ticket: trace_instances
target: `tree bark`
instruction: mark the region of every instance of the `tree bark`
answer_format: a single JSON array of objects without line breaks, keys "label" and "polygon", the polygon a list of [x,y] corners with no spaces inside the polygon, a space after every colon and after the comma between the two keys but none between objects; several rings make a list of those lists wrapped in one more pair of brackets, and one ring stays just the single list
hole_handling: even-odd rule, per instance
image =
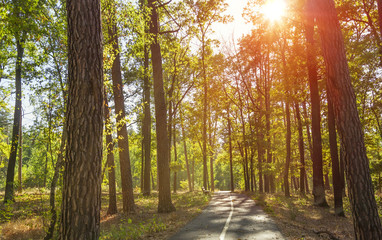
[{"label": "tree bark", "polygon": [[[325,190],[323,176],[322,150],[321,129],[320,123],[321,119],[320,114],[320,101],[318,85],[317,67],[315,46],[314,41],[314,21],[313,17],[308,13],[306,15],[306,26],[307,63],[309,84],[310,88],[311,108],[312,131],[313,145],[312,153],[313,169],[313,186],[314,204],[318,206],[327,207],[328,205],[326,201],[325,194]],[[311,10],[307,9],[308,12]]]},{"label": "tree bark", "polygon": [[[112,133],[110,125],[111,124],[110,113],[110,109],[108,105],[108,101],[106,97],[105,96],[104,113],[105,125],[106,141],[107,161],[107,165],[109,181],[109,201],[107,213],[108,215],[112,215],[117,213],[118,212],[117,208],[116,187],[115,165],[114,158],[114,145],[112,137]],[[105,94],[106,96],[106,92],[105,90]]]},{"label": "tree bark", "polygon": [[103,127],[103,57],[102,44],[101,11],[99,0],[66,0],[68,27],[68,98],[66,116],[67,144],[63,188],[60,235],[59,239],[98,239],[100,235],[101,182],[102,141]]},{"label": "tree bark", "polygon": [[15,104],[14,117],[12,137],[11,144],[11,149],[10,154],[7,171],[6,183],[4,201],[5,203],[14,201],[14,180],[17,152],[19,140],[19,134],[21,111],[22,87],[21,77],[22,69],[22,63],[24,51],[24,40],[16,39],[17,50],[17,54],[15,72],[16,72],[15,81],[16,91]]},{"label": "tree bark", "polygon": [[170,179],[169,156],[168,150],[169,142],[167,130],[167,122],[165,98],[163,82],[163,75],[161,50],[158,39],[159,31],[159,26],[157,10],[155,6],[155,0],[148,0],[148,5],[151,10],[150,16],[151,20],[150,27],[150,32],[153,36],[153,40],[151,44],[151,50],[153,70],[154,89],[155,112],[157,140],[157,156],[158,188],[159,192],[158,196],[159,200],[158,205],[158,212],[163,213],[175,211],[175,208],[171,200]]},{"label": "tree bark", "polygon": [[285,195],[286,197],[290,197],[289,179],[289,175],[291,158],[291,127],[290,110],[290,106],[289,85],[287,69],[285,53],[286,44],[286,40],[284,38],[283,48],[281,51],[283,68],[284,84],[284,89],[286,93],[285,100],[285,108],[286,126],[287,130],[286,135],[286,159],[284,173],[284,189]]},{"label": "tree bark", "polygon": [[304,148],[303,133],[303,129],[301,117],[299,104],[296,101],[295,105],[296,115],[298,127],[299,143],[300,166],[299,168],[300,172],[300,192],[303,196],[305,193],[305,155]]},{"label": "tree bark", "polygon": [[50,209],[51,217],[49,227],[45,237],[44,236],[44,240],[48,240],[53,238],[54,233],[54,229],[56,224],[57,218],[57,214],[55,202],[55,192],[58,180],[60,175],[60,171],[64,163],[64,154],[66,143],[66,138],[67,140],[66,133],[67,135],[65,124],[64,127],[62,134],[61,140],[60,151],[57,157],[57,159],[53,177],[51,182],[50,193]]},{"label": "tree bark", "polygon": [[351,206],[356,239],[382,239],[382,229],[374,194],[373,187],[370,174],[369,163],[366,153],[362,128],[357,109],[355,93],[351,84],[351,80],[347,62],[344,42],[333,0],[314,0],[313,7],[318,12],[314,12],[317,19],[318,28],[320,32],[322,49],[328,77],[328,90],[333,102],[336,125],[340,136],[341,143],[344,149],[344,157],[346,177],[348,184],[349,198]]},{"label": "tree bark", "polygon": [[342,196],[342,186],[339,161],[338,152],[337,140],[334,114],[332,102],[330,94],[327,95],[328,111],[328,124],[329,136],[330,152],[332,163],[332,175],[333,181],[334,203],[334,211],[337,216],[345,216],[344,214]]},{"label": "tree bark", "polygon": [[145,43],[144,50],[144,89],[143,87],[144,94],[144,116],[142,129],[143,135],[143,147],[144,163],[143,196],[149,196],[151,192],[150,180],[151,164],[151,112],[150,107],[151,109],[150,103],[151,105],[150,96],[150,88],[151,90],[149,75],[148,71],[149,69],[149,51],[147,46]]},{"label": "tree bark", "polygon": [[228,116],[228,135],[229,147],[230,165],[230,186],[231,192],[234,192],[234,185],[233,168],[233,161],[232,148],[231,127],[231,123],[229,107],[227,112]]},{"label": "tree bark", "polygon": [[202,151],[203,157],[203,185],[206,190],[207,188],[208,177],[207,160],[207,133],[208,103],[208,80],[206,75],[205,56],[205,44],[204,33],[202,33],[202,63],[203,85],[203,89],[204,93],[203,100],[203,118],[202,129],[203,147]]},{"label": "tree bark", "polygon": [[19,135],[19,146],[18,163],[18,181],[19,183],[18,188],[18,192],[21,193],[22,193],[22,153],[23,149],[22,145],[23,143],[22,136],[23,138],[22,127],[22,110],[21,108],[20,118]]},{"label": "tree bark", "polygon": [[[174,163],[177,164],[177,152],[176,135],[176,125],[174,120],[173,129],[173,139],[174,155]],[[177,169],[174,170],[173,181],[173,190],[175,194],[177,190]],[[175,117],[175,111],[174,113],[174,119]]]},{"label": "tree bark", "polygon": [[[115,22],[111,20],[108,26],[108,31],[110,39],[112,39],[112,44],[114,59],[112,67],[112,75],[113,91],[115,107],[117,126],[118,146],[120,162],[121,176],[122,187],[123,207],[123,211],[128,214],[135,212],[135,207],[133,191],[133,186],[132,179],[130,158],[129,149],[129,144],[127,128],[126,123],[126,117],[124,99],[122,78],[121,71],[121,66],[119,50],[118,35],[117,27]],[[111,6],[111,9],[115,9],[115,6]],[[112,10],[110,11],[111,15],[113,10]],[[109,16],[112,18],[115,16]],[[110,4],[114,4],[113,2]]]},{"label": "tree bark", "polygon": [[191,193],[193,191],[192,182],[191,178],[190,169],[188,157],[187,146],[186,141],[186,137],[183,120],[183,112],[184,111],[180,110],[180,116],[181,126],[183,142],[185,158],[187,173],[187,178],[188,182],[189,190]]}]

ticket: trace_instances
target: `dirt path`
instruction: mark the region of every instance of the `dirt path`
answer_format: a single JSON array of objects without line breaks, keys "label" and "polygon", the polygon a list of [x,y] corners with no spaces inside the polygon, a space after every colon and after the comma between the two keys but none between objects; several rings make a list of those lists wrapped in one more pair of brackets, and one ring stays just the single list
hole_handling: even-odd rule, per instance
[{"label": "dirt path", "polygon": [[202,214],[195,218],[177,233],[170,238],[170,240],[190,240],[201,239],[206,240],[211,239],[217,239],[222,240],[227,239],[256,239],[261,240],[276,239],[280,240],[284,238],[273,221],[264,213],[260,207],[256,206],[255,202],[245,195],[241,194],[226,192],[218,192],[213,197],[209,205],[202,213]]}]

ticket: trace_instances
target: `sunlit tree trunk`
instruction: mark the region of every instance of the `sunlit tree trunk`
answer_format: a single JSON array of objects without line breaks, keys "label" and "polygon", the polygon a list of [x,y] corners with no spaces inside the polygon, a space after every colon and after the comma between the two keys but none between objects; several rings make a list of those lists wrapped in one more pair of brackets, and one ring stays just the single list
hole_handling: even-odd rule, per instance
[{"label": "sunlit tree trunk", "polygon": [[283,46],[281,51],[283,68],[284,84],[284,88],[286,93],[285,100],[285,108],[286,128],[287,132],[286,133],[286,159],[284,171],[284,189],[285,195],[286,197],[290,197],[289,179],[289,175],[291,158],[291,129],[290,108],[289,84],[288,77],[286,61],[285,52],[286,45],[286,41],[284,38]]},{"label": "sunlit tree trunk", "polygon": [[[144,165],[143,174],[143,192],[142,190],[144,196],[149,196],[151,192],[150,178],[151,168],[151,96],[150,92],[151,88],[149,70],[149,45],[145,42],[144,45],[144,65],[143,88],[144,113],[142,128],[143,140],[142,138],[143,158]],[[145,9],[146,4],[146,0],[141,0],[141,8]],[[145,27],[145,33],[148,34],[149,32],[149,27]],[[145,35],[145,41],[147,40]]]},{"label": "sunlit tree trunk", "polygon": [[230,168],[230,186],[231,192],[234,192],[234,185],[233,168],[233,164],[232,147],[231,126],[231,122],[230,115],[229,106],[227,111],[228,117],[228,138],[229,144]]},{"label": "sunlit tree trunk", "polygon": [[19,138],[21,111],[22,86],[21,78],[22,68],[22,63],[24,51],[24,40],[17,39],[16,41],[17,53],[15,75],[15,83],[16,91],[15,102],[14,117],[12,137],[11,144],[11,148],[7,171],[6,183],[4,201],[6,203],[14,200],[14,180],[15,172],[14,174],[15,169],[17,153]]},{"label": "sunlit tree trunk", "polygon": [[312,8],[317,19],[317,23],[321,38],[322,50],[325,62],[328,79],[328,91],[333,102],[334,113],[336,124],[340,137],[341,143],[344,149],[344,157],[346,177],[348,184],[349,198],[351,206],[356,239],[382,239],[382,229],[374,194],[370,173],[369,162],[367,157],[362,128],[357,109],[356,99],[350,76],[346,55],[344,42],[334,2],[333,0],[314,0]]},{"label": "sunlit tree trunk", "polygon": [[203,158],[203,186],[206,190],[207,188],[208,177],[207,160],[207,133],[208,103],[208,80],[206,75],[205,56],[205,44],[204,33],[202,33],[202,65],[203,87],[204,94],[203,99],[203,117],[202,130],[203,146],[202,150]]},{"label": "sunlit tree trunk", "polygon": [[304,148],[303,133],[303,129],[300,111],[300,107],[298,103],[296,101],[295,105],[296,117],[297,119],[299,140],[298,144],[299,148],[300,166],[299,165],[300,175],[300,183],[299,185],[301,194],[305,194],[305,153]]},{"label": "sunlit tree trunk", "polygon": [[175,208],[171,200],[170,179],[169,156],[168,148],[169,146],[169,142],[167,130],[167,115],[163,82],[163,74],[161,50],[158,39],[159,31],[159,26],[157,10],[155,6],[155,0],[148,0],[148,5],[151,10],[150,16],[151,20],[150,27],[150,32],[153,36],[153,40],[151,44],[151,50],[153,71],[154,89],[155,112],[157,140],[157,163],[159,199],[158,206],[158,212],[162,213],[175,211]]},{"label": "sunlit tree trunk", "polygon": [[186,140],[186,136],[183,119],[183,112],[184,111],[180,110],[180,118],[182,134],[184,150],[185,159],[187,172],[187,178],[188,182],[189,190],[191,193],[193,190],[191,177],[191,173],[189,163],[187,148]]},{"label": "sunlit tree trunk", "polygon": [[[174,155],[174,160],[175,166],[177,163],[177,152],[176,135],[176,125],[174,120],[173,127],[173,139]],[[177,191],[177,169],[174,170],[173,181],[173,190],[175,194]],[[175,116],[175,111],[174,113],[174,118]]]},{"label": "sunlit tree trunk", "polygon": [[320,102],[318,84],[317,67],[315,46],[314,41],[314,19],[310,14],[306,14],[306,25],[307,63],[309,83],[310,88],[311,108],[312,131],[313,145],[312,153],[313,169],[313,185],[314,205],[320,206],[327,207],[328,205],[326,201],[323,174],[322,151],[321,134],[321,128],[320,123],[321,119],[320,112]]},{"label": "sunlit tree trunk", "polygon": [[115,107],[117,125],[118,147],[120,161],[121,175],[122,188],[123,206],[123,211],[126,213],[131,213],[135,211],[135,207],[133,191],[133,187],[131,169],[129,148],[129,144],[127,128],[126,123],[126,116],[124,100],[123,87],[121,69],[121,64],[119,51],[118,38],[117,28],[115,23],[111,23],[111,26],[108,26],[109,35],[113,41],[113,49],[114,59],[112,67],[112,73],[113,91]]}]

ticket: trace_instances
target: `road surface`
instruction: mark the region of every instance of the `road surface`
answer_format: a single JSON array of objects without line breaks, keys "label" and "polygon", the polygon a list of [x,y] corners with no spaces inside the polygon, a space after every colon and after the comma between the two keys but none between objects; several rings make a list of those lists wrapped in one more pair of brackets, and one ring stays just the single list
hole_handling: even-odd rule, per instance
[{"label": "road surface", "polygon": [[172,240],[196,240],[200,239],[205,240],[227,240],[236,239],[244,240],[246,239],[269,240],[273,239],[284,240],[284,238],[273,221],[264,213],[260,207],[255,205],[255,202],[245,195],[241,194],[226,192],[218,192],[213,197],[209,205],[199,216],[194,219],[178,232],[169,239]]}]

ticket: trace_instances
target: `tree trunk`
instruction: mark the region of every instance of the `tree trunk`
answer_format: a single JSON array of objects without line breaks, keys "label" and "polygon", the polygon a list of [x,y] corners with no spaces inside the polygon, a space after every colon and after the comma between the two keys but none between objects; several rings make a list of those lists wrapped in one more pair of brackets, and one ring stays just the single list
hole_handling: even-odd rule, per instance
[{"label": "tree trunk", "polygon": [[[174,155],[174,160],[175,166],[177,163],[177,153],[176,136],[176,125],[174,120],[173,129],[173,139]],[[177,191],[177,169],[174,170],[173,181],[173,190],[175,194]],[[174,113],[174,118],[175,116],[175,111]]]},{"label": "tree trunk", "polygon": [[15,102],[14,117],[12,137],[11,144],[11,149],[10,154],[7,171],[6,183],[4,201],[5,203],[9,202],[14,201],[14,178],[15,172],[14,174],[15,169],[17,153],[19,138],[19,134],[21,113],[22,85],[21,79],[22,67],[22,63],[24,51],[24,40],[17,39],[16,43],[17,47],[16,69],[15,70],[16,74],[15,79],[16,93]]},{"label": "tree trunk", "polygon": [[[151,109],[151,102],[150,98],[151,96],[150,92],[151,88],[150,80],[149,65],[149,46],[147,42],[147,37],[149,33],[149,28],[146,21],[144,42],[144,51],[143,68],[144,66],[143,75],[143,103],[144,109],[143,111],[144,115],[142,125],[142,153],[143,161],[142,192],[144,196],[150,196],[151,192],[150,176],[151,170]],[[147,6],[145,0],[140,0],[140,5],[142,12],[146,13],[145,7]]]},{"label": "tree trunk", "polygon": [[259,192],[262,193],[263,191],[263,177],[262,170],[263,162],[263,158],[262,151],[263,153],[261,139],[262,139],[260,126],[261,122],[261,119],[259,115],[257,121],[258,123],[258,125],[256,129],[257,133],[257,140],[258,164],[258,168],[259,186]]},{"label": "tree trunk", "polygon": [[231,192],[234,192],[234,185],[233,168],[233,161],[232,148],[231,127],[231,123],[229,107],[228,108],[228,135],[229,147],[230,165],[230,186]]},{"label": "tree trunk", "polygon": [[204,35],[202,32],[202,64],[203,84],[203,89],[204,93],[203,100],[203,118],[202,129],[203,147],[202,151],[203,157],[203,185],[206,190],[207,188],[208,175],[207,164],[207,124],[208,112],[207,114],[208,108],[208,82],[206,74],[205,57],[205,46]]},{"label": "tree trunk", "polygon": [[[117,208],[116,187],[115,165],[114,158],[114,145],[112,137],[112,132],[110,126],[111,122],[110,115],[110,109],[108,105],[108,101],[106,97],[105,96],[104,113],[105,125],[106,141],[107,159],[107,163],[109,182],[109,203],[107,213],[108,215],[112,215],[117,213],[118,212]],[[105,94],[106,96],[106,92],[105,90]]]},{"label": "tree trunk", "polygon": [[[19,135],[19,145],[18,168],[18,181],[19,183],[18,188],[18,192],[21,193],[22,193],[22,152],[23,148],[22,146],[23,142],[22,137],[23,136],[22,129],[22,112],[20,114],[20,118]],[[20,110],[22,111],[22,109]]]},{"label": "tree trunk", "polygon": [[289,181],[289,176],[291,157],[291,129],[290,108],[290,102],[289,89],[289,85],[287,69],[285,53],[286,44],[286,40],[284,38],[283,49],[281,50],[283,67],[284,84],[284,88],[286,93],[285,106],[286,128],[287,128],[286,137],[286,159],[284,173],[284,189],[285,195],[286,197],[290,197]]},{"label": "tree trunk", "polygon": [[299,105],[296,101],[295,105],[296,115],[298,127],[299,143],[300,166],[299,168],[300,172],[300,192],[303,196],[305,193],[305,156],[304,147],[303,134],[303,130],[301,118],[300,109]]},{"label": "tree trunk", "polygon": [[149,50],[146,44],[144,47],[144,85],[143,89],[144,93],[144,116],[142,129],[143,135],[143,147],[144,165],[143,188],[143,196],[149,196],[151,192],[150,180],[151,164],[151,112],[150,107],[151,109],[150,102],[151,104],[150,97],[150,82],[148,70],[149,70]]},{"label": "tree trunk", "polygon": [[60,171],[63,165],[64,161],[64,152],[66,144],[66,127],[64,126],[61,139],[60,151],[57,157],[57,160],[51,184],[50,191],[50,209],[51,217],[50,221],[49,228],[45,237],[44,236],[44,240],[47,240],[52,239],[54,233],[54,229],[56,224],[57,218],[57,213],[55,203],[55,191],[57,183],[58,180],[60,175]]},{"label": "tree trunk", "polygon": [[214,192],[214,186],[215,188],[214,181],[214,170],[213,166],[214,166],[213,162],[214,162],[213,146],[212,132],[211,119],[210,117],[209,119],[209,135],[210,149],[209,153],[210,157],[210,182],[211,186],[210,191],[213,192]]},{"label": "tree trunk", "polygon": [[62,201],[60,239],[98,239],[100,235],[101,182],[102,143],[103,125],[103,61],[100,0],[67,0],[68,38],[68,96],[66,118],[67,142]]},{"label": "tree trunk", "polygon": [[[114,59],[112,67],[112,73],[113,91],[115,107],[117,126],[118,146],[120,162],[121,176],[122,187],[123,207],[123,211],[128,214],[135,211],[135,207],[133,191],[133,187],[131,170],[129,150],[128,131],[127,133],[126,118],[125,107],[124,102],[123,87],[121,71],[121,66],[119,50],[117,30],[116,24],[112,21],[108,27],[108,32],[111,39],[113,39],[113,49]],[[113,5],[112,8],[116,8]]]},{"label": "tree trunk", "polygon": [[189,189],[190,193],[191,192],[193,191],[192,182],[191,178],[190,169],[187,150],[186,138],[184,126],[183,119],[183,111],[180,111],[180,115],[181,127],[183,140],[184,150],[185,158],[187,173],[187,177]]},{"label": "tree trunk", "polygon": [[341,180],[339,160],[338,153],[337,139],[336,132],[335,121],[332,102],[330,95],[328,93],[327,97],[328,107],[328,124],[329,136],[330,152],[332,163],[332,177],[333,181],[334,203],[334,211],[337,216],[345,216],[344,214],[342,196],[342,184]]},{"label": "tree trunk", "polygon": [[169,158],[168,151],[169,142],[167,130],[167,119],[166,112],[165,93],[164,95],[162,60],[161,51],[158,39],[159,31],[159,26],[157,10],[155,6],[155,0],[148,0],[148,5],[151,10],[151,15],[150,32],[153,36],[153,40],[151,44],[151,50],[153,70],[154,88],[155,114],[157,139],[157,163],[159,199],[158,206],[158,212],[163,213],[175,211],[175,208],[171,201],[170,178]]},{"label": "tree trunk", "polygon": [[116,7],[114,1],[110,1],[107,5],[108,11],[105,15],[109,18],[107,26],[108,36],[112,43],[112,51],[114,59],[112,67],[112,79],[114,100],[117,125],[118,148],[119,154],[122,189],[123,211],[128,214],[134,212],[135,208],[131,170],[129,150],[128,134],[126,124],[126,117],[124,101],[122,77],[121,70],[120,51],[119,47],[117,26],[115,20],[115,15]]},{"label": "tree trunk", "polygon": [[317,0],[313,2],[314,8],[316,10],[317,24],[320,32],[322,48],[324,58],[328,77],[328,90],[333,102],[336,125],[340,136],[341,143],[344,149],[344,157],[346,177],[348,184],[349,198],[351,206],[356,239],[382,239],[382,229],[374,194],[373,187],[370,174],[369,163],[366,153],[362,128],[358,114],[354,90],[351,84],[351,80],[348,66],[343,38],[338,20],[334,2],[333,0]]},{"label": "tree trunk", "polygon": [[320,117],[320,101],[318,85],[317,67],[315,46],[314,41],[314,20],[312,16],[306,13],[306,31],[307,63],[309,83],[310,88],[312,129],[313,147],[312,159],[313,163],[313,186],[314,204],[318,206],[327,207],[328,205],[326,201],[323,174],[322,151]]}]

